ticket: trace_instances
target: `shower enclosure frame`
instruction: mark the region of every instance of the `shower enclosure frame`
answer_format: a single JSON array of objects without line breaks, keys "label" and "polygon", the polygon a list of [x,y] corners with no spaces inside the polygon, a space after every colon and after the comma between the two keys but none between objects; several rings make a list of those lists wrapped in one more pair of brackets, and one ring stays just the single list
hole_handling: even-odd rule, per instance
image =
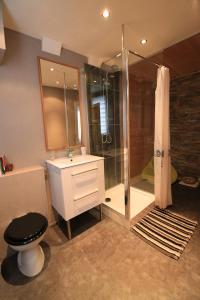
[{"label": "shower enclosure frame", "polygon": [[123,103],[122,108],[123,106],[123,136],[124,158],[124,173],[125,203],[125,218],[130,221],[130,162],[130,136],[129,131],[130,121],[129,100],[129,84],[128,63],[128,57],[129,53],[125,46],[125,27],[123,23],[122,28],[122,41],[121,39],[122,45],[122,87],[123,95],[122,99]]},{"label": "shower enclosure frame", "polygon": [[132,54],[149,63],[153,65],[157,68],[159,68],[163,65],[158,64],[150,59],[147,58],[135,52],[136,51],[128,50],[125,46],[125,26],[126,25],[122,24],[122,79],[123,101],[123,131],[124,153],[124,175],[125,197],[125,218],[128,220],[132,219],[131,218],[131,201],[135,201],[130,197],[130,187],[131,189],[130,180],[130,125],[130,109],[129,100],[130,102],[129,93],[129,55]]}]

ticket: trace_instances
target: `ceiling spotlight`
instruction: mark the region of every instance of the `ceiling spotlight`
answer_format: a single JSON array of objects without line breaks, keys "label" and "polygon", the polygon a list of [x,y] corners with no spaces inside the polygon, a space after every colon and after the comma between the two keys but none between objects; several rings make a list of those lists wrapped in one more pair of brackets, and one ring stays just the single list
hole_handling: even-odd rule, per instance
[{"label": "ceiling spotlight", "polygon": [[147,43],[147,39],[143,39],[139,42],[143,45]]},{"label": "ceiling spotlight", "polygon": [[102,13],[102,15],[104,18],[108,18],[110,15],[110,11],[108,9],[104,9]]},{"label": "ceiling spotlight", "polygon": [[98,81],[95,80],[92,82],[96,83]]},{"label": "ceiling spotlight", "polygon": [[54,71],[54,68],[52,67],[51,66],[50,71]]},{"label": "ceiling spotlight", "polygon": [[58,81],[56,81],[56,83],[58,86],[60,82]]}]

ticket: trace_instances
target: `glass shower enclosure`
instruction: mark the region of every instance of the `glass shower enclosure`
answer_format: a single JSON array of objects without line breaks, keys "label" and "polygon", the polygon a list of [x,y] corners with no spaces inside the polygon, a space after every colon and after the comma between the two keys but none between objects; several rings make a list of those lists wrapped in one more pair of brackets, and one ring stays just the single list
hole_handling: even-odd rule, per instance
[{"label": "glass shower enclosure", "polygon": [[129,64],[128,68],[129,88],[129,136],[130,144],[129,142],[130,156],[129,160],[130,164],[130,217],[133,218],[154,202],[154,129],[155,107],[155,95],[157,71],[157,67],[154,65],[142,60],[136,61],[134,55],[129,51]]},{"label": "glass shower enclosure", "polygon": [[90,149],[91,154],[104,157],[106,198],[104,204],[111,209],[124,216],[129,220],[136,216],[146,208],[154,203],[154,168],[153,164],[154,146],[154,120],[155,98],[156,81],[157,69],[156,64],[152,64],[147,61],[137,57],[123,46],[121,52],[103,64],[99,67],[95,67],[90,65],[85,65],[85,70],[87,85],[87,97]]},{"label": "glass shower enclosure", "polygon": [[122,107],[122,76],[120,64],[121,64],[121,57],[103,65],[99,68],[86,64],[85,69],[87,85],[87,95],[88,117],[90,141],[90,154],[104,157],[105,181],[106,195],[105,204],[119,213],[125,216],[125,205],[123,184],[124,180],[123,155],[124,151],[123,146],[123,127],[122,120],[123,122]]}]

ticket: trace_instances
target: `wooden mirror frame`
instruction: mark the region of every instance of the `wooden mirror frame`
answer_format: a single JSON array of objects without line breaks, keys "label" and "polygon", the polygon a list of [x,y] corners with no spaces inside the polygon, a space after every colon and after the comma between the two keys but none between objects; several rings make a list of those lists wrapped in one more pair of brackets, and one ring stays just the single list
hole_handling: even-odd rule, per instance
[{"label": "wooden mirror frame", "polygon": [[[71,149],[81,148],[79,147],[83,146],[83,106],[81,94],[80,75],[80,69],[70,65],[62,63],[52,60],[48,59],[44,57],[38,56],[37,59],[38,64],[39,80],[40,89],[41,99],[42,111],[43,119],[44,133],[46,150],[49,151],[60,151],[68,149],[66,148],[73,148]],[[53,63],[58,64],[77,70],[78,74],[78,88],[79,94],[78,98],[80,107],[81,135],[81,140],[80,144],[75,145],[71,146],[70,147],[69,142],[67,139],[67,143],[66,147],[57,148],[51,149],[49,149],[48,145],[47,130],[46,119],[44,109],[44,98],[42,80],[42,76],[40,60],[45,60]]]}]

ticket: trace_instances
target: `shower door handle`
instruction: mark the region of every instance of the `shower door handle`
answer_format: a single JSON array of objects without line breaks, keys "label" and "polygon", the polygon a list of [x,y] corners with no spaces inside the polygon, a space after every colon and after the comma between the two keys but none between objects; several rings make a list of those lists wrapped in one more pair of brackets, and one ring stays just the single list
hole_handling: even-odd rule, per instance
[{"label": "shower door handle", "polygon": [[154,154],[155,157],[164,157],[164,150],[156,150]]},{"label": "shower door handle", "polygon": [[[110,134],[105,134],[107,135],[102,135],[102,143],[105,144],[111,144],[112,142],[112,138]],[[105,140],[104,138],[105,136]]]}]

